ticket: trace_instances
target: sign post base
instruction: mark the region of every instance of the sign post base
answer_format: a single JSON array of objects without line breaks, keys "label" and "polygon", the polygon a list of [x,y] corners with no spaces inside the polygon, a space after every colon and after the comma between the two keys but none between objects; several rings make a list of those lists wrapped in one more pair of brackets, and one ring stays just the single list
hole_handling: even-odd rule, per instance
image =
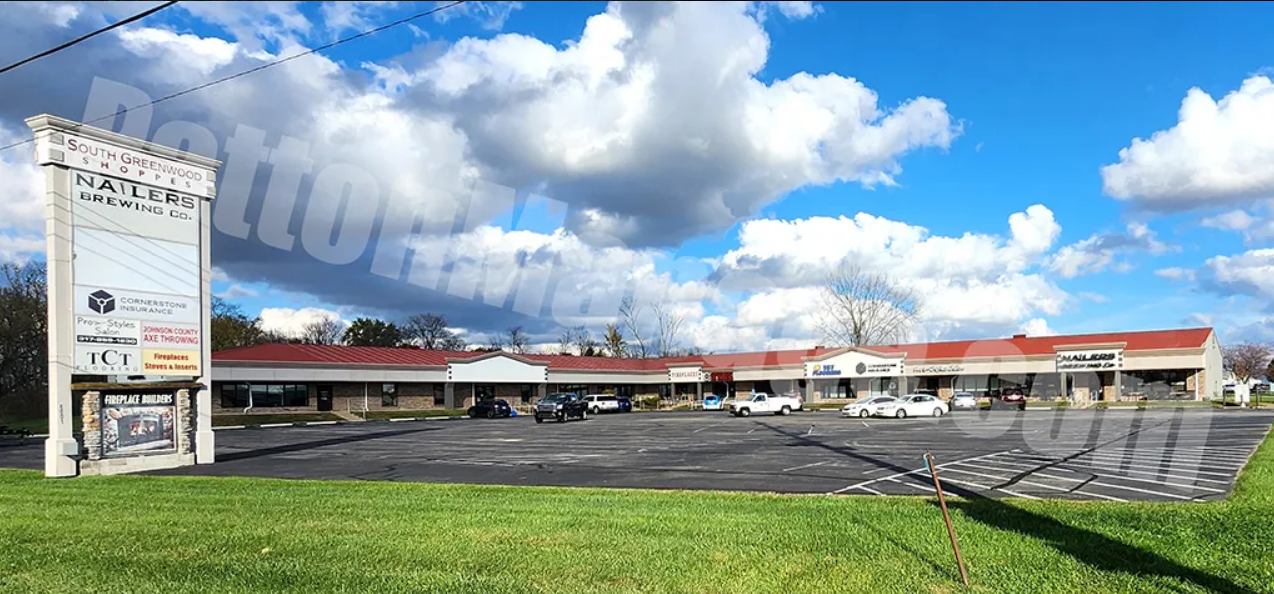
[{"label": "sign post base", "polygon": [[45,441],[45,475],[52,478],[65,477],[74,477],[78,475],[78,466],[79,442],[73,438],[49,438]]}]

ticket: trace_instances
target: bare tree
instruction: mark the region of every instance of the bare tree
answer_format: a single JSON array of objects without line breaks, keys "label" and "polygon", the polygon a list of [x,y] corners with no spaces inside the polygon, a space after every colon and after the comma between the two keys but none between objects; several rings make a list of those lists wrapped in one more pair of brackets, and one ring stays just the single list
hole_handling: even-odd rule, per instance
[{"label": "bare tree", "polygon": [[678,349],[680,328],[683,322],[683,317],[659,304],[653,304],[652,309],[655,316],[656,326],[656,344],[658,355],[662,357],[674,356]]},{"label": "bare tree", "polygon": [[621,320],[632,339],[630,348],[626,349],[625,354],[631,356],[635,356],[639,358],[646,358],[649,354],[647,343],[642,337],[640,331],[640,317],[642,308],[637,305],[635,299],[630,296],[623,299],[618,313]]},{"label": "bare tree", "polygon": [[302,344],[319,345],[335,345],[341,343],[345,328],[336,318],[325,316],[306,323],[299,332],[298,338]]},{"label": "bare tree", "polygon": [[864,346],[896,343],[906,341],[920,314],[920,298],[916,292],[897,283],[888,274],[866,272],[856,265],[846,263],[827,276],[822,291],[822,308],[817,321],[828,344]]},{"label": "bare tree", "polygon": [[564,328],[559,336],[558,349],[557,347],[558,354],[565,355],[574,355],[573,348],[575,343],[574,328]]},{"label": "bare tree", "polygon": [[508,328],[507,345],[512,353],[524,354],[529,343],[529,339],[525,333],[522,326],[516,326]]},{"label": "bare tree", "polygon": [[612,323],[606,325],[605,332],[602,341],[604,347],[609,356],[617,358],[623,358],[626,354],[627,348],[627,343],[620,328],[617,324]]},{"label": "bare tree", "polygon": [[409,316],[400,326],[406,340],[418,344],[422,349],[435,350],[461,351],[466,349],[465,341],[456,336],[450,329],[444,317],[436,314],[424,313]]},{"label": "bare tree", "polygon": [[591,357],[600,355],[600,345],[585,325],[579,325],[574,330],[574,345],[580,355]]},{"label": "bare tree", "polygon": [[1223,363],[1225,370],[1233,373],[1237,381],[1246,383],[1252,378],[1266,372],[1271,364],[1271,360],[1274,356],[1274,352],[1269,345],[1257,343],[1243,343],[1223,348]]},{"label": "bare tree", "polygon": [[505,346],[502,335],[496,334],[491,334],[488,340],[487,350],[488,352],[501,351],[505,350]]}]

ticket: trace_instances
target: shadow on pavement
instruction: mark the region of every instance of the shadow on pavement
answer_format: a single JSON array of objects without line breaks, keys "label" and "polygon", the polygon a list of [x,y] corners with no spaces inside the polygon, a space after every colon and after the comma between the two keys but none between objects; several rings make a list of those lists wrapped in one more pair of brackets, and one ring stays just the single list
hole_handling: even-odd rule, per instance
[{"label": "shadow on pavement", "polygon": [[330,446],[340,445],[377,439],[418,433],[439,430],[439,427],[425,427],[421,428],[378,432],[352,435],[305,442],[294,443],[271,447],[230,453],[219,453],[216,458],[218,463],[247,459],[278,454],[295,452]]},{"label": "shadow on pavement", "polygon": [[[908,468],[855,451],[851,447],[834,446],[809,438],[797,432],[790,431],[759,421],[757,423],[773,432],[789,438],[805,446],[817,447],[842,456],[869,463],[877,467],[892,470],[896,473],[918,473],[916,468]],[[948,486],[944,484],[944,491],[957,495],[968,497],[984,497],[977,492],[956,486]]]},{"label": "shadow on pavement", "polygon": [[[1068,525],[1051,517],[1016,507],[994,499],[979,497],[961,501],[948,501],[948,507],[983,525],[1001,530],[1014,532],[1043,541],[1059,552],[1095,569],[1108,572],[1119,572],[1138,577],[1159,576],[1178,579],[1215,592],[1225,594],[1257,594],[1252,590],[1245,588],[1227,579],[1185,566],[1157,554],[1140,549],[1092,531]],[[936,499],[931,502],[936,511],[938,505]]]}]

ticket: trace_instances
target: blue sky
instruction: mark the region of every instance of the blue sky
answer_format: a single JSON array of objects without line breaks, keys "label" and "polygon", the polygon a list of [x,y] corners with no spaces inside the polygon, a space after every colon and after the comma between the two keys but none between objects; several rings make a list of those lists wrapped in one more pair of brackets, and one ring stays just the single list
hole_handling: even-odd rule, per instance
[{"label": "blue sky", "polygon": [[[1265,30],[1274,10],[1260,3],[767,3],[698,9],[682,6],[623,11],[600,2],[486,2],[344,45],[293,69],[263,72],[156,110],[150,134],[167,120],[188,119],[213,130],[225,159],[226,140],[238,124],[263,128],[267,146],[308,133],[315,163],[358,162],[388,187],[396,174],[380,151],[415,152],[528,194],[541,193],[572,207],[554,212],[533,200],[513,227],[507,208],[469,221],[501,232],[438,240],[457,258],[487,252],[491,277],[559,275],[566,260],[613,293],[634,282],[685,315],[686,342],[715,350],[801,344],[820,340],[809,301],[823,268],[842,258],[881,268],[924,293],[929,306],[918,338],[1085,332],[1213,325],[1229,340],[1274,338],[1268,303],[1274,292],[1273,213],[1274,174],[1259,165],[1274,149],[1258,132],[1274,132],[1274,92],[1258,83],[1272,65]],[[152,97],[259,64],[263,51],[282,56],[428,8],[433,3],[273,3],[172,8],[98,44],[100,70],[70,64],[60,115],[82,116],[94,73],[138,88]],[[377,242],[354,264],[331,265],[299,250],[284,255],[264,248],[258,235],[246,238],[214,237],[215,291],[287,329],[314,315],[399,317],[419,308],[446,312],[476,343],[512,324],[525,324],[545,343],[565,324],[583,323],[598,329],[607,315],[534,315],[449,299],[404,283],[381,285],[367,270]],[[653,107],[613,107],[623,94],[607,94],[605,82],[581,92],[541,73],[582,68],[570,58],[513,42],[524,36],[563,50],[580,38],[590,17],[605,13],[633,34],[632,44],[616,46],[631,77],[641,65],[684,84],[656,81]],[[763,148],[784,143],[744,125],[741,114],[783,101],[806,122],[833,117],[846,126],[817,133],[816,145],[849,151],[834,159],[813,147],[797,156]],[[130,11],[87,3],[68,21],[43,15],[36,33],[10,35],[3,56],[32,53],[44,42]],[[855,79],[880,113],[874,117],[825,116],[853,89],[824,87],[780,95],[775,89],[807,75]],[[631,150],[612,147],[587,166],[569,154],[629,112],[640,115]],[[0,257],[41,257],[16,213],[8,230],[0,222]],[[1218,101],[1234,92],[1243,96],[1182,128],[1180,109],[1192,88]],[[557,271],[497,267],[489,263],[507,250],[558,257]],[[754,265],[769,271],[767,281],[739,288],[713,284],[718,277]],[[901,105],[935,99],[944,126],[906,116]],[[248,213],[268,208],[269,167],[257,173]],[[865,240],[867,219],[893,225],[893,247]],[[202,71],[163,81],[129,63]],[[1139,157],[1121,160],[1120,151],[1158,133],[1164,136]],[[367,140],[399,125],[413,133],[392,146]],[[360,112],[376,125],[349,128],[339,115]],[[740,73],[732,60],[754,60],[760,46],[762,69]],[[624,251],[599,251],[601,232],[626,244]],[[917,248],[902,241],[918,227],[933,241]],[[374,82],[386,69],[400,73],[401,88]],[[687,114],[685,122],[661,125],[650,113]],[[755,82],[771,90],[768,98],[740,99]],[[21,93],[34,105],[59,82]],[[10,134],[22,133],[17,112],[0,122]],[[1027,214],[1020,239],[1009,226],[1014,212]],[[705,152],[680,152],[689,138],[704,142]],[[848,218],[813,232],[817,217]],[[451,132],[465,139],[437,158]],[[298,230],[308,202],[302,195],[292,227]],[[361,204],[393,202],[385,190]],[[894,185],[866,183],[883,170]],[[478,77],[454,89],[459,71]],[[715,76],[720,83],[677,93]],[[898,131],[891,144],[870,135]],[[1053,233],[1044,246],[1029,235]],[[27,70],[58,67],[54,58]],[[370,98],[384,104],[363,112]],[[430,169],[416,161],[406,171]]]}]

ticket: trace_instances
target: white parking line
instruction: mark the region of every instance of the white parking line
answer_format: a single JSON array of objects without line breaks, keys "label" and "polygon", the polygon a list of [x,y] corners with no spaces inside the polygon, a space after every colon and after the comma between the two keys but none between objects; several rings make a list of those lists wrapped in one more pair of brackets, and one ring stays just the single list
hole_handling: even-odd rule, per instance
[{"label": "white parking line", "polygon": [[1155,491],[1131,487],[1110,484],[1106,483],[1092,482],[1089,485],[1130,491],[1153,495],[1157,495],[1182,500],[1195,500],[1195,498],[1186,496],[1181,496],[1161,491]]},{"label": "white parking line", "polygon": [[[894,480],[896,478],[928,471],[928,467],[921,467],[921,468],[888,476],[861,482],[832,492],[829,494],[838,494],[846,491],[884,481]],[[936,468],[941,469],[956,464],[1000,456],[1015,451],[1013,450],[1007,450],[1007,451],[984,455],[945,463],[937,465]]]},{"label": "white parking line", "polygon": [[[1158,472],[1148,472],[1144,470],[1126,470],[1123,465],[1097,460],[1079,458],[1063,464],[1064,466],[1073,467],[1079,465],[1085,465],[1108,470],[1112,469],[1127,473],[1152,474],[1161,474]],[[1188,467],[1183,472],[1182,470],[1174,471],[1178,474],[1197,474],[1229,478],[1233,478],[1235,474],[1234,472],[1225,473],[1200,470]],[[1135,468],[1147,468],[1144,466],[1132,466]]]},{"label": "white parking line", "polygon": [[725,423],[724,421],[717,423],[711,425],[705,426],[695,430],[691,433],[698,433],[704,430],[715,427],[719,426]]},{"label": "white parking line", "polygon": [[910,482],[900,480],[896,478],[892,478],[888,479],[888,483],[889,482],[900,484],[929,492],[936,492],[934,488],[928,486]]},{"label": "white parking line", "polygon": [[[1021,462],[1010,462],[1000,459],[995,460],[993,464],[1024,466],[1031,468],[1047,465],[1054,469],[1061,468],[1069,469],[1076,468],[1085,469],[1092,467],[1102,470],[1116,470],[1125,473],[1148,474],[1158,476],[1161,472],[1149,472],[1142,470],[1129,470],[1124,468],[1125,465],[1099,459],[1094,459],[1081,456],[1070,461],[1064,462],[1054,461],[1049,463],[1033,464]],[[1229,478],[1233,478],[1235,473],[1231,472],[1227,473],[1198,470],[1197,467],[1186,465],[1178,465],[1178,469],[1167,473],[1171,475],[1199,474]],[[1206,480],[1206,482],[1223,482],[1227,484],[1231,481]],[[1132,468],[1144,468],[1145,466],[1132,464]]]},{"label": "white parking line", "polygon": [[1220,461],[1220,463],[1200,457],[1197,461],[1178,460],[1183,457],[1166,454],[1158,457],[1152,454],[1135,453],[1130,455],[1119,455],[1111,453],[1092,452],[1076,458],[1090,458],[1102,460],[1151,463],[1158,465],[1163,465],[1193,467],[1199,467],[1203,466],[1237,470],[1245,465],[1227,461]]},{"label": "white parking line", "polygon": [[819,466],[831,462],[829,459],[824,461],[818,462],[795,467],[783,469],[782,472],[786,472],[790,471]]},{"label": "white parking line", "polygon": [[[1120,475],[1088,472],[1092,476],[1102,478],[1152,484],[1180,488],[1188,490],[1205,491],[1216,493],[1222,493],[1226,491],[1190,484],[1186,484],[1155,480],[1143,479]],[[1029,473],[1028,476],[1080,483],[1087,482],[1084,480],[1058,476],[1041,472]],[[963,472],[956,469],[948,469],[948,471]],[[1170,475],[1166,478],[1186,478],[1184,477],[1174,477]],[[1017,482],[1027,484],[1026,480]]]},{"label": "white parking line", "polygon": [[[1078,473],[1093,474],[1093,469],[1100,470],[1110,470],[1102,468],[1073,463],[1068,463],[1053,468]],[[1215,484],[1228,485],[1232,481],[1180,476],[1180,475],[1169,474],[1165,477],[1172,479],[1186,479],[1198,482],[1202,482]],[[1131,474],[1152,476],[1157,477],[1163,473],[1135,470],[1122,470],[1122,474]]]}]

